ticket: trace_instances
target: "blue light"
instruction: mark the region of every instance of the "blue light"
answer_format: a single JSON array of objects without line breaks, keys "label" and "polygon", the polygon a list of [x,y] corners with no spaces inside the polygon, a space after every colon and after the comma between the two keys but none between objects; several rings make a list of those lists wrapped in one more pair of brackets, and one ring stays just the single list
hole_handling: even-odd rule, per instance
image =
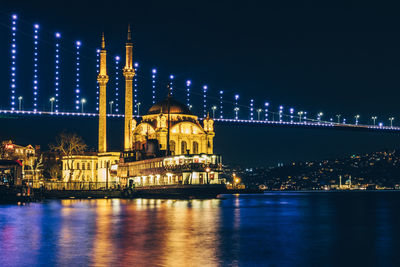
[{"label": "blue light", "polygon": [[254,100],[252,98],[250,101],[250,120],[253,120],[254,118],[254,106],[253,108],[254,104]]},{"label": "blue light", "polygon": [[239,109],[238,104],[239,95],[237,93],[235,96],[235,103],[234,108],[235,116],[235,120],[238,120],[238,113]]},{"label": "blue light", "polygon": [[203,117],[205,118],[207,115],[207,93],[208,87],[209,86],[205,85],[203,87]]},{"label": "blue light", "polygon": [[156,69],[152,69],[152,104],[154,105],[156,101],[156,75],[157,71]]},{"label": "blue light", "polygon": [[283,110],[283,106],[279,106],[279,122],[282,122]]},{"label": "blue light", "polygon": [[138,101],[138,79],[137,81],[138,73],[138,69],[139,65],[136,61],[136,63],[134,63],[135,76],[134,77],[134,97],[133,95],[134,103],[134,107],[137,107],[134,109],[134,113],[137,114],[138,114],[138,112],[139,106],[137,105]]},{"label": "blue light", "polygon": [[79,80],[80,74],[80,49],[81,43],[80,41],[76,41],[76,82],[75,99],[76,97],[75,104],[75,109],[78,110],[79,110],[79,105],[81,101],[80,98],[80,78]]},{"label": "blue light", "polygon": [[[120,79],[119,70],[119,64],[120,58],[121,57],[117,56],[115,58],[115,112],[118,113],[119,111],[119,77]],[[112,114],[112,109],[111,112]]]},{"label": "blue light", "polygon": [[[96,49],[96,70],[98,76],[100,69],[100,49]],[[99,111],[99,84],[100,83],[96,82],[96,111]]]},{"label": "blue light", "polygon": [[170,78],[170,84],[169,82],[170,92],[171,96],[173,93],[173,83],[174,75],[171,74],[169,78]]},{"label": "blue light", "polygon": [[265,110],[264,108],[265,114],[265,121],[268,121],[268,113],[269,115],[268,111],[269,103],[267,102],[265,102],[264,107],[265,105]]},{"label": "blue light", "polygon": [[219,95],[220,113],[220,119],[223,119],[223,92],[221,89],[219,92],[220,97]]},{"label": "blue light", "polygon": [[187,99],[186,98],[187,102],[186,104],[188,108],[189,106],[189,109],[191,109],[190,98],[190,90],[191,82],[192,81],[188,80],[186,82],[186,91],[187,95],[186,93]]},{"label": "blue light", "polygon": [[57,32],[58,33],[55,33],[56,42],[55,43],[55,93],[54,97],[55,101],[55,111],[56,113],[59,112],[59,82],[60,78],[59,74],[60,62],[60,46],[59,39],[61,38],[61,34]]},{"label": "blue light", "polygon": [[33,111],[35,112],[37,111],[38,101],[38,88],[39,90],[38,83],[38,40],[37,42],[38,36],[38,32],[39,26],[38,24],[34,24],[34,33],[33,37],[34,41],[34,54],[33,58],[34,62],[33,75]]},{"label": "blue light", "polygon": [[[12,64],[11,71],[11,77],[10,82],[11,94],[10,107],[13,112],[15,110],[16,86],[15,80],[16,74],[16,25],[17,15],[13,13],[12,18],[12,25],[15,25],[10,29],[12,30],[11,55],[11,66]],[[22,97],[20,101],[19,99],[19,110],[21,110],[21,103]]]}]

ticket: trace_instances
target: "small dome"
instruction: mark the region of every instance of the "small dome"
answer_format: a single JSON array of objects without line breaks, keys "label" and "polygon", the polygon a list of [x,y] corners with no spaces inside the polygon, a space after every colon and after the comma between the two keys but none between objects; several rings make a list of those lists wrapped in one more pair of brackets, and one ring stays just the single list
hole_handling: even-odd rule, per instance
[{"label": "small dome", "polygon": [[[192,114],[188,107],[182,103],[170,97],[169,101],[170,109],[170,114],[181,114],[192,115]],[[167,114],[168,112],[168,98],[165,98],[165,99],[153,105],[149,110],[147,114],[149,115],[158,114],[162,114],[160,113]]]}]

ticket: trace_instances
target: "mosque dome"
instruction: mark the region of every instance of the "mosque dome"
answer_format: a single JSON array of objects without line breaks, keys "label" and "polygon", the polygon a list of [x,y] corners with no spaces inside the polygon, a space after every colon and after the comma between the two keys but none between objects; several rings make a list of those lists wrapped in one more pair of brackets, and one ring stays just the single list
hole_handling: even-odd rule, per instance
[{"label": "mosque dome", "polygon": [[[179,114],[192,115],[192,114],[188,107],[184,104],[178,101],[171,97],[170,97],[169,101],[170,109],[170,114]],[[147,114],[150,115],[163,113],[164,114],[168,114],[168,98],[165,98],[165,99],[153,105],[149,110]]]}]

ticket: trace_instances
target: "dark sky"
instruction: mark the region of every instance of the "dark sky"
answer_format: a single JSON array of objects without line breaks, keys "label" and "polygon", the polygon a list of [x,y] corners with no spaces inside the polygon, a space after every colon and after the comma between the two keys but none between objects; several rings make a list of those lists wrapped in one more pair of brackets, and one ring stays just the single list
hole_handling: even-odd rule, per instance
[{"label": "dark sky", "polygon": [[[327,118],[339,113],[351,121],[355,114],[361,114],[361,122],[367,123],[372,115],[377,115],[386,125],[390,116],[400,119],[398,107],[400,62],[400,6],[364,1],[180,1],[3,1],[0,16],[0,108],[9,108],[10,15],[14,12],[19,15],[18,34],[18,95],[24,95],[24,108],[31,109],[32,81],[32,23],[40,23],[39,74],[40,78],[39,107],[49,110],[49,98],[53,93],[54,53],[53,35],[56,30],[62,33],[61,104],[63,110],[73,109],[74,41],[82,40],[82,95],[88,100],[87,110],[95,110],[95,50],[98,46],[101,32],[105,32],[109,55],[109,95],[113,89],[113,56],[123,56],[127,22],[132,22],[134,39],[134,60],[139,62],[139,94],[144,110],[150,106],[150,69],[157,66],[159,73],[159,97],[165,94],[164,86],[170,73],[176,76],[176,97],[183,100],[184,80],[191,79],[193,83],[193,98],[200,99],[201,85],[208,84],[211,103],[219,90],[224,90],[227,101],[232,101],[234,93],[239,93],[241,104],[248,106],[249,98],[255,98],[255,108],[267,101],[271,102],[271,110],[277,110],[280,105],[308,111],[313,116],[322,110]],[[217,125],[216,149],[227,161],[251,164],[272,164],[294,160],[321,158],[397,147],[400,135],[331,131],[227,125]],[[48,144],[54,136],[45,134],[33,135],[31,141],[23,133],[24,125],[1,119],[0,138],[12,137],[21,142]],[[89,128],[81,133],[92,147],[96,144],[96,124]],[[121,130],[109,135],[112,148],[117,149],[122,140],[122,123]],[[89,125],[85,122],[74,119],[69,128],[78,132]],[[56,130],[63,130],[56,123],[43,119],[37,125],[55,125]],[[225,115],[232,116],[233,105],[225,103]],[[246,107],[241,108],[241,117],[247,118]],[[201,110],[199,101],[194,101],[195,110]]]}]

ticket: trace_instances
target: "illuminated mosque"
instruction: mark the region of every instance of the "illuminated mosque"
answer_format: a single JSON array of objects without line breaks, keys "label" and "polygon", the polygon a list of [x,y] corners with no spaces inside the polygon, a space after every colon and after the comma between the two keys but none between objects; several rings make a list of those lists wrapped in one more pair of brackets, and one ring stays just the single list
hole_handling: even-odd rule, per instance
[{"label": "illuminated mosque", "polygon": [[187,106],[174,99],[170,94],[163,100],[153,105],[146,115],[142,116],[139,125],[133,117],[132,84],[135,73],[133,66],[133,59],[131,35],[129,26],[126,47],[126,61],[123,73],[125,80],[125,107],[124,130],[124,152],[107,152],[106,123],[106,87],[108,80],[106,64],[106,55],[105,42],[103,33],[100,55],[100,70],[97,79],[100,87],[99,106],[98,155],[78,155],[63,157],[63,178],[65,182],[79,181],[117,183],[123,186],[143,186],[189,184],[216,184],[221,183],[219,176],[221,168],[221,157],[213,154],[214,122],[208,115],[201,125],[197,116],[193,115]]}]

